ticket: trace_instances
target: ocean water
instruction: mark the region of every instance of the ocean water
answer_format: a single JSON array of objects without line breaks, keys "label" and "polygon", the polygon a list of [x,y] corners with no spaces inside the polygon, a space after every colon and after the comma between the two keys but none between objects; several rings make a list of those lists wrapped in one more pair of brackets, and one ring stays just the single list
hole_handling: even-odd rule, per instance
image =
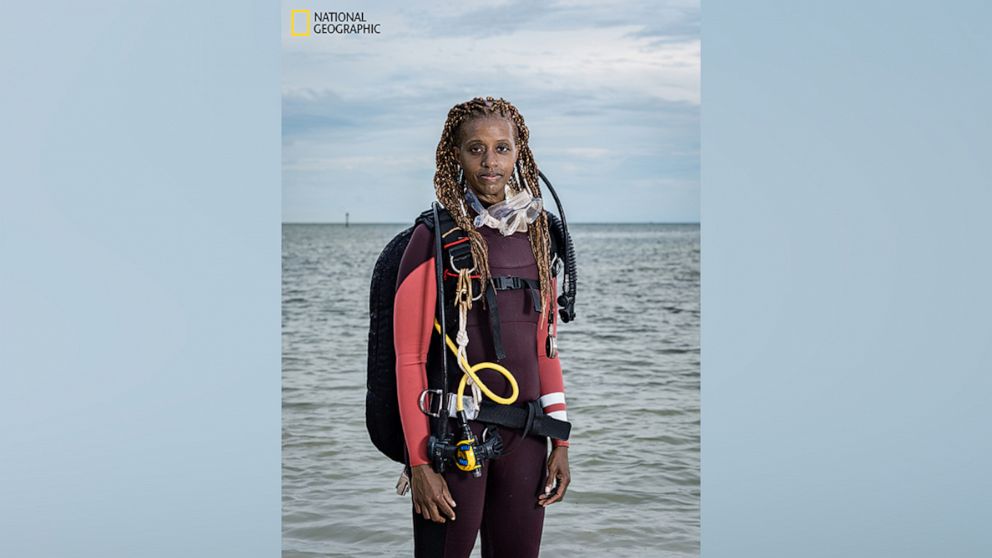
[{"label": "ocean water", "polygon": [[[559,347],[573,432],[569,456],[572,481],[564,500],[547,508],[542,547],[543,557],[609,556],[682,557],[699,555],[699,284],[699,225],[577,225],[570,226],[578,259],[577,321],[559,325]],[[369,280],[378,251],[405,225],[288,225],[283,228],[283,555],[287,558],[326,556],[413,556],[409,495],[398,497],[393,488],[402,466],[389,461],[370,444],[364,422]]]}]

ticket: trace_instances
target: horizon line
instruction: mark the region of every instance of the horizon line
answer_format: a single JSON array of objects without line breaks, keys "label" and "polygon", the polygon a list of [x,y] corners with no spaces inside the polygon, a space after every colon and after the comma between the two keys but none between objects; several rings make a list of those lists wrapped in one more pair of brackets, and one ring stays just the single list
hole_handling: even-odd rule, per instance
[{"label": "horizon line", "polygon": [[[593,222],[584,221],[580,222],[572,222],[573,225],[642,225],[648,224],[671,225],[699,225],[700,221],[605,221]],[[346,223],[338,221],[329,222],[313,221],[282,221],[281,224],[286,225],[341,225],[345,227]],[[406,222],[350,222],[346,225],[399,225],[412,224]]]}]

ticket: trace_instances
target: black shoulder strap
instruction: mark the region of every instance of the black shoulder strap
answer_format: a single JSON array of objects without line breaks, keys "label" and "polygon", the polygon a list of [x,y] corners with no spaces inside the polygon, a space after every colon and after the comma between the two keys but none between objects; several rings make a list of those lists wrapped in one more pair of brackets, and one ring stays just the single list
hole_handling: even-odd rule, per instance
[{"label": "black shoulder strap", "polygon": [[[438,205],[438,216],[441,223],[441,228],[442,234],[446,233],[456,226],[448,210],[439,204]],[[430,230],[434,230],[434,223],[433,208],[425,211],[418,216],[415,220],[415,224],[424,223]]]},{"label": "black shoulder strap", "polygon": [[[433,222],[433,208],[426,210],[419,215],[414,221],[415,225],[423,223],[430,229],[433,230],[434,227]],[[443,212],[443,208],[441,211]]]}]

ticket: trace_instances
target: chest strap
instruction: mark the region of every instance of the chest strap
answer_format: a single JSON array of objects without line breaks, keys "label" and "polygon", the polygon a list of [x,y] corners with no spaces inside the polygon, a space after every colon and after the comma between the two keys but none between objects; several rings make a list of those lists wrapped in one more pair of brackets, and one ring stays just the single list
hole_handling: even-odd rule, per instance
[{"label": "chest strap", "polygon": [[538,280],[510,276],[491,277],[496,290],[529,289],[535,312],[541,313],[542,303],[540,293],[540,284]]},{"label": "chest strap", "polygon": [[524,288],[529,289],[536,313],[540,313],[541,304],[539,286],[537,281],[518,277],[500,276],[491,278],[493,283],[485,287],[485,293],[492,337],[497,361],[501,361],[506,357],[501,338],[501,325],[496,294],[496,290],[507,290]]}]

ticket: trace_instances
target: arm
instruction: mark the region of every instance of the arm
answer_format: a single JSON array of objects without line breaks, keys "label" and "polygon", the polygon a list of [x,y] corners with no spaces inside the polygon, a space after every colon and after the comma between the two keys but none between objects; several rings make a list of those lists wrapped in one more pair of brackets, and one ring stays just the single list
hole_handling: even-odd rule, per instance
[{"label": "arm", "polygon": [[417,403],[421,392],[427,387],[426,363],[435,313],[436,296],[435,261],[431,244],[432,233],[426,226],[420,225],[415,230],[401,260],[394,303],[394,343],[396,354],[396,367],[398,400],[402,425],[411,467],[429,463],[426,446],[429,433],[429,418],[421,412]]},{"label": "arm", "polygon": [[[539,375],[542,395],[540,399],[543,410],[551,417],[562,420],[567,420],[562,369],[558,357],[548,359],[546,349],[548,314],[543,312],[544,316],[538,322],[538,353]],[[568,447],[570,443],[566,440],[552,439],[553,448],[547,462],[547,474],[545,490],[538,497],[538,504],[544,507],[562,500],[570,483],[570,476],[568,460]],[[550,302],[552,315],[557,315],[558,309],[556,301],[552,299]],[[557,335],[557,318],[552,327],[552,333]],[[553,292],[557,292],[557,281],[553,279]]]},{"label": "arm", "polygon": [[[543,312],[538,324],[537,341],[539,375],[541,390],[540,402],[545,413],[552,417],[563,421],[567,420],[564,386],[561,364],[559,358],[548,358],[546,351],[548,316],[547,312]],[[570,443],[566,440],[552,439],[553,447],[568,447]],[[550,301],[552,314],[557,316],[558,308],[556,300]],[[557,292],[557,280],[552,278],[553,292]],[[557,318],[552,326],[553,332],[557,336]]]},{"label": "arm", "polygon": [[411,471],[411,496],[415,512],[428,520],[440,523],[455,519],[454,508],[456,504],[449,491],[444,477],[433,471],[429,463],[426,446],[430,430],[428,417],[419,410],[418,401],[421,392],[427,387],[426,362],[432,333],[437,295],[432,241],[433,233],[422,224],[416,228],[401,260],[394,303],[394,343],[396,354],[397,393],[401,420]]}]

